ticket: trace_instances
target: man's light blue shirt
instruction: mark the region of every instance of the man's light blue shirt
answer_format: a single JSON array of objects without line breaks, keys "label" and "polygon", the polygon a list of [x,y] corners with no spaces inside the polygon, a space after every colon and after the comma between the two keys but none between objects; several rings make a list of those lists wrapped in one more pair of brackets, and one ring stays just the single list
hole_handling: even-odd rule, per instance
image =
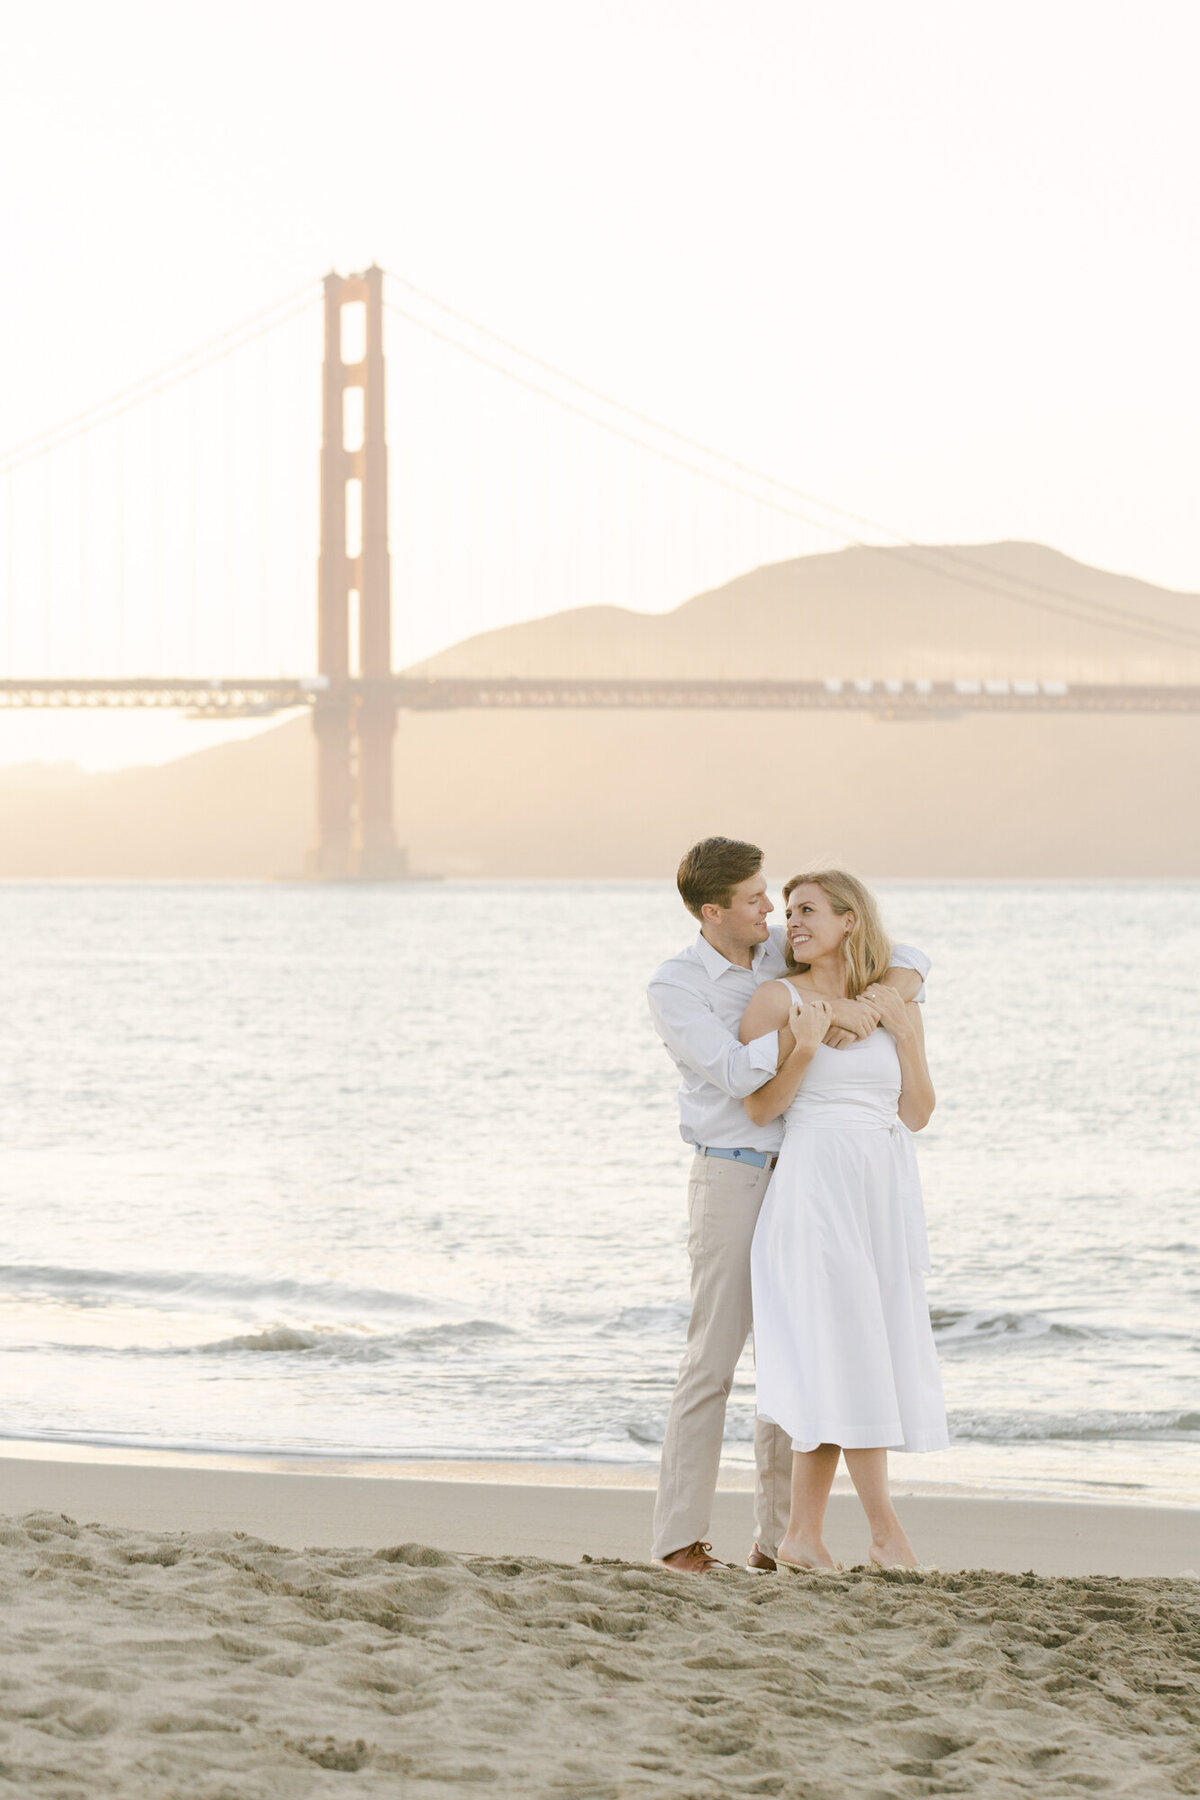
[{"label": "man's light blue shirt", "polygon": [[[737,1037],[741,1018],[757,985],[786,975],[784,928],[771,926],[768,940],[755,949],[749,969],[732,964],[699,933],[691,945],[659,966],[649,984],[648,997],[653,1022],[680,1074],[679,1107],[681,1136],[690,1144],[721,1148],[749,1148],[765,1152],[777,1151],[782,1141],[783,1119],[757,1126],[750,1121],[742,1102],[776,1073],[777,1034],[774,1030],[744,1046]],[[909,946],[895,945],[891,965],[916,969],[925,980],[931,966],[929,957]],[[924,984],[917,998],[924,1000]]]}]

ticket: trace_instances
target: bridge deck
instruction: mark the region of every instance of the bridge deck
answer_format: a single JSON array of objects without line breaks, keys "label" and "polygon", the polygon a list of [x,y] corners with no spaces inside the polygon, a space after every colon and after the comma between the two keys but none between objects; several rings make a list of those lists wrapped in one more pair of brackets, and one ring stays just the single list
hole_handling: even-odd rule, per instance
[{"label": "bridge deck", "polygon": [[346,698],[388,696],[399,710],[715,709],[854,710],[895,717],[971,712],[1017,712],[1192,713],[1200,711],[1200,685],[1068,684],[1060,681],[942,680],[675,680],[640,678],[413,678],[400,675],[374,680],[352,679],[338,686],[321,677],[292,678],[0,679],[0,709],[178,709],[203,718],[267,716],[284,710],[333,704]]}]

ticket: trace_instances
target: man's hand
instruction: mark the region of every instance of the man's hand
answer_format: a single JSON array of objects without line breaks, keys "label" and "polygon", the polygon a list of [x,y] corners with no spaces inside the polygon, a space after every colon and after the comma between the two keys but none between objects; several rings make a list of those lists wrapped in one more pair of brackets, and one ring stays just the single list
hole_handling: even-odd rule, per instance
[{"label": "man's hand", "polygon": [[880,1023],[897,1040],[906,1035],[911,1035],[912,1029],[907,1006],[901,994],[892,987],[882,986],[872,991],[877,995],[881,1014]]},{"label": "man's hand", "polygon": [[880,1008],[877,1001],[865,995],[856,1000],[839,1000],[831,1004],[832,1022],[823,1041],[834,1049],[847,1048],[871,1035],[880,1022]]}]

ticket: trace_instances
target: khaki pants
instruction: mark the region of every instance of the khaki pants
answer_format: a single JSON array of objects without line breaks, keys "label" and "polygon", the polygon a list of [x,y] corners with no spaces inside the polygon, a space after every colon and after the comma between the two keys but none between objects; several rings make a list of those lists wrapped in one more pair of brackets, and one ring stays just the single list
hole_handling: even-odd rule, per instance
[{"label": "khaki pants", "polygon": [[[752,1325],[750,1246],[760,1207],[770,1178],[770,1170],[726,1159],[695,1157],[688,1187],[691,1311],[684,1357],[668,1414],[654,1517],[652,1554],[660,1557],[708,1537],[712,1503],[718,1476],[727,1401],[736,1367]],[[791,1439],[782,1429],[756,1421],[756,1540],[761,1550],[773,1556],[787,1526],[790,1502]]]}]

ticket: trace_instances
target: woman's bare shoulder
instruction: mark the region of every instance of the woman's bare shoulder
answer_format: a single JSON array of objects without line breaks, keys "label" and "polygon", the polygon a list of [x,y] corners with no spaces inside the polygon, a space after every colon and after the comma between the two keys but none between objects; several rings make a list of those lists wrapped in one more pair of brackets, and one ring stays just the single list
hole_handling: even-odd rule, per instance
[{"label": "woman's bare shoulder", "polygon": [[780,977],[770,977],[762,981],[756,989],[749,1004],[772,1004],[779,1007],[789,1007],[799,1002],[800,994],[794,982]]},{"label": "woman's bare shoulder", "polygon": [[817,991],[804,974],[797,973],[785,978],[781,977],[769,978],[763,981],[756,991],[755,998],[767,993],[773,995],[777,1004],[791,1006],[802,1003],[804,999],[816,996]]},{"label": "woman's bare shoulder", "polygon": [[786,1023],[792,1006],[798,997],[789,998],[790,985],[777,978],[765,981],[755,990],[742,1016],[739,1034],[742,1042],[746,1043]]}]

